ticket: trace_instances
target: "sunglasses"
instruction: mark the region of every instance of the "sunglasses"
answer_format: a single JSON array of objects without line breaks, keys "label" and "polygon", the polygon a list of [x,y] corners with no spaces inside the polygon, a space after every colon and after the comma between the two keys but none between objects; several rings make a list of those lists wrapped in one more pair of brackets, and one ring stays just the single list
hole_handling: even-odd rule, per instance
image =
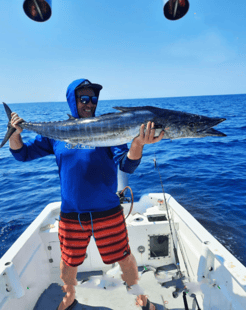
[{"label": "sunglasses", "polygon": [[87,104],[91,101],[92,103],[96,105],[98,102],[98,97],[95,96],[91,96],[83,95],[81,96],[77,96],[77,98],[79,98],[81,102],[81,103],[86,104]]}]

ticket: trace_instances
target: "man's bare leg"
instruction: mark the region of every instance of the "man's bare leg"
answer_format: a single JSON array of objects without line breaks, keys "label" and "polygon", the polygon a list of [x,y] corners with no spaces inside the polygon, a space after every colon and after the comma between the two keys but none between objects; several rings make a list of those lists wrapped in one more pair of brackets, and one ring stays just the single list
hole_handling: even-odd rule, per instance
[{"label": "man's bare leg", "polygon": [[61,273],[60,277],[64,283],[64,285],[62,288],[63,292],[66,292],[66,294],[63,299],[58,308],[58,310],[64,310],[72,304],[75,298],[75,287],[73,286],[77,285],[77,279],[76,281],[77,271],[77,267],[73,267],[67,266],[61,259],[60,265]]},{"label": "man's bare leg", "polygon": [[135,258],[132,253],[130,255],[125,258],[125,259],[118,262],[120,266],[123,273],[121,276],[122,280],[126,282],[128,286],[131,286],[138,283],[139,278],[138,277],[138,269],[137,264]]},{"label": "man's bare leg", "polygon": [[[126,282],[128,286],[132,286],[133,285],[138,284],[139,277],[138,276],[138,269],[137,264],[135,258],[132,253],[130,255],[125,258],[125,259],[118,262],[120,266],[123,273],[121,276],[122,280]],[[138,295],[137,300],[138,304],[139,304],[142,306],[146,306],[147,302],[147,298],[146,295]],[[150,304],[150,310],[155,310],[155,306],[151,303]]]}]

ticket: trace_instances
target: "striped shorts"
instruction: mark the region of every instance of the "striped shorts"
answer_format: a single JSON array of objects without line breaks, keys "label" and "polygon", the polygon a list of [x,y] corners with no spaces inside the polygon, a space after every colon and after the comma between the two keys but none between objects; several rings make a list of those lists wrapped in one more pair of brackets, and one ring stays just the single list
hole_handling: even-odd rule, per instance
[{"label": "striped shorts", "polygon": [[129,243],[128,235],[123,211],[123,207],[119,205],[118,207],[105,211],[79,214],[75,212],[69,213],[65,213],[61,212],[60,217],[58,235],[60,241],[61,255],[61,259],[69,266],[76,267],[82,264],[85,258],[87,247],[90,241],[91,236],[93,235],[98,249],[102,259],[105,264],[112,264],[126,258],[131,253]]}]

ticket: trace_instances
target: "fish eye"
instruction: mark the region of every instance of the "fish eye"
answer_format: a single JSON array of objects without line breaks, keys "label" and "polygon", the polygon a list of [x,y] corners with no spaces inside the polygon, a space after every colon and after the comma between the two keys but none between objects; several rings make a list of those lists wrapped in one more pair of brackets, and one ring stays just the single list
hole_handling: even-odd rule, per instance
[{"label": "fish eye", "polygon": [[188,122],[188,126],[192,128],[194,128],[196,124],[194,122],[190,122],[189,124]]}]

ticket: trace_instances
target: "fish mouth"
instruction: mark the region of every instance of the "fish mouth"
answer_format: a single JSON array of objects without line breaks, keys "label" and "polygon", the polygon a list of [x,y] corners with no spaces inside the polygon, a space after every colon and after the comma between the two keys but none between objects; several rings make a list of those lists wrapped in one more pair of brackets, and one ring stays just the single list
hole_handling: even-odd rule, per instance
[{"label": "fish mouth", "polygon": [[225,118],[213,118],[211,122],[212,123],[208,125],[209,127],[207,131],[212,130],[216,130],[212,128],[212,127],[216,126],[226,120]]},{"label": "fish mouth", "polygon": [[226,137],[227,135],[219,131],[214,129],[215,128],[211,128],[207,130],[204,132],[210,136],[211,136]]},{"label": "fish mouth", "polygon": [[210,127],[204,130],[204,129],[202,130],[201,128],[200,133],[202,134],[206,134],[207,136],[211,136],[226,137],[227,135],[213,128],[212,127],[216,126],[226,120],[225,118],[213,118],[213,119],[209,125],[208,126]]},{"label": "fish mouth", "polygon": [[216,125],[213,126],[215,126],[220,123],[226,120],[226,118],[218,118],[217,121]]},{"label": "fish mouth", "polygon": [[212,118],[208,121],[207,126],[207,127],[211,128],[218,125],[219,124],[226,120],[225,118]]}]

